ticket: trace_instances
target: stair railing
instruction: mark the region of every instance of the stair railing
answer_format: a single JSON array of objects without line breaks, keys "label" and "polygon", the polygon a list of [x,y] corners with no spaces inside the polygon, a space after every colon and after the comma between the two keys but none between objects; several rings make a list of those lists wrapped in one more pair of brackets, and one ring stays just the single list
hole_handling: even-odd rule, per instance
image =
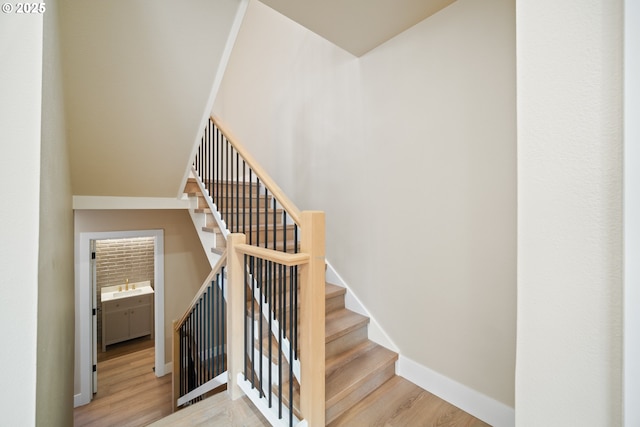
[{"label": "stair railing", "polygon": [[299,230],[301,215],[300,211],[233,135],[216,117],[211,117],[204,130],[200,145],[197,150],[193,166],[194,175],[201,181],[214,206],[213,211],[217,212],[216,219],[225,238],[230,233],[241,233],[246,235],[248,244],[291,253],[298,252]]},{"label": "stair railing", "polygon": [[[325,262],[324,213],[306,211],[301,214],[302,232],[299,253],[290,254],[246,244],[246,237],[241,234],[230,234],[227,242],[230,291],[228,295],[230,332],[229,337],[229,387],[232,398],[238,397],[241,389],[273,425],[297,425],[302,422],[312,426],[324,426],[325,412],[325,327],[324,268]],[[293,375],[293,360],[300,359],[300,381]],[[271,305],[270,316],[264,319],[261,305],[267,303]],[[296,269],[299,269],[300,279],[299,291],[294,278]],[[275,323],[280,340],[271,339]],[[294,320],[298,305],[300,312],[299,324]],[[287,337],[290,345],[285,348],[283,339]],[[255,298],[256,293],[260,295],[258,304]]]},{"label": "stair railing", "polygon": [[227,336],[226,325],[227,311],[225,299],[225,294],[227,290],[226,269],[226,251],[220,259],[192,301],[182,318],[173,322],[173,367],[172,371],[173,389],[172,399],[174,411],[178,408],[198,401],[211,392],[227,383],[227,353],[226,348]]},{"label": "stair railing", "polygon": [[[192,169],[223,235],[227,241],[227,289],[225,293],[227,312],[227,386],[232,399],[240,397],[244,392],[273,425],[324,426],[325,412],[324,281],[325,253],[323,212],[300,212],[282,191],[217,118],[212,117],[206,127]],[[198,358],[186,356],[188,348],[181,357],[187,361]],[[268,344],[261,347],[263,333]],[[176,342],[184,342],[184,337],[176,336]],[[299,309],[284,309],[288,305]]]}]

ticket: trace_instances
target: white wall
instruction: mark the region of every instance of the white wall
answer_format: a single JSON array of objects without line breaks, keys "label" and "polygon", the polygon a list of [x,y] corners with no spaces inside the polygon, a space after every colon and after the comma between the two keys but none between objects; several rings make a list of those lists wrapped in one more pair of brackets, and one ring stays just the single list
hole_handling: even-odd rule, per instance
[{"label": "white wall", "polygon": [[406,357],[511,407],[514,402],[516,272],[515,113],[515,18],[513,0],[459,1],[358,59],[255,1],[251,2],[214,109],[300,208],[327,211],[327,257]]},{"label": "white wall", "polygon": [[625,20],[624,25],[625,30],[624,43],[625,47],[624,92],[624,237],[625,244],[624,253],[624,378],[624,422],[626,427],[640,426],[640,405],[636,404],[640,393],[640,309],[640,265],[637,261],[640,257],[640,123],[637,119],[640,115],[640,83],[637,77],[640,73],[640,2],[633,0],[625,0],[624,5]]},{"label": "white wall", "polygon": [[[10,425],[30,426],[35,424],[37,321],[38,291],[39,190],[40,178],[40,130],[42,83],[43,15],[23,15],[0,13],[0,51],[2,58],[0,74],[0,180],[3,184],[3,202],[0,206],[0,323],[4,326],[0,332],[3,350],[0,355],[0,377],[6,386],[0,388],[0,410],[3,424]],[[20,351],[5,351],[9,347]]]},{"label": "white wall", "polygon": [[622,172],[622,82],[622,2],[609,0],[517,0],[518,114],[518,325],[516,389],[516,420],[518,426],[621,426],[621,366]]},{"label": "white wall", "polygon": [[73,251],[73,217],[62,81],[63,76],[59,43],[58,1],[47,0],[44,18],[44,38],[42,112],[42,130],[40,196],[40,219],[38,307],[38,349],[37,366],[36,425],[73,425],[74,299]]}]

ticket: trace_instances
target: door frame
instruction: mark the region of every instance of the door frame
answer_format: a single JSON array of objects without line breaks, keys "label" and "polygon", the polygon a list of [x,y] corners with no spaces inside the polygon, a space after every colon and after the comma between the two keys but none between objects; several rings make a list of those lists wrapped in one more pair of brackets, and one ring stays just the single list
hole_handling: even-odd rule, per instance
[{"label": "door frame", "polygon": [[96,251],[96,244],[97,240],[90,240],[90,283],[91,297],[92,319],[91,331],[92,359],[92,364],[96,366],[96,370],[92,371],[92,392],[93,394],[97,393],[97,346],[97,294],[96,290],[97,286],[97,266],[96,264],[97,260],[94,254]]},{"label": "door frame", "polygon": [[93,319],[92,306],[91,272],[90,263],[91,256],[90,241],[97,240],[142,237],[154,237],[154,318],[155,340],[155,376],[160,377],[168,373],[165,364],[164,297],[164,231],[160,229],[150,230],[117,231],[101,232],[80,232],[75,249],[75,272],[76,344],[79,348],[79,367],[80,393],[74,396],[74,407],[88,404],[92,398],[92,339],[91,332]]}]

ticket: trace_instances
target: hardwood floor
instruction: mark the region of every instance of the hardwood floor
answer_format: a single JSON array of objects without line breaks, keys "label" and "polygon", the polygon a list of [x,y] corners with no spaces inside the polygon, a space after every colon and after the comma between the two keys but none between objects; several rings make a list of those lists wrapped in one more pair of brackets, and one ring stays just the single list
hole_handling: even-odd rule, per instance
[{"label": "hardwood floor", "polygon": [[[225,392],[172,414],[171,399],[171,374],[157,379],[153,371],[154,359],[153,341],[146,338],[109,346],[106,353],[99,354],[98,377],[98,392],[91,403],[74,409],[74,425],[99,427],[106,426],[123,426],[134,427],[152,424],[157,427],[168,426],[247,426],[256,427],[269,425],[264,418],[246,398],[231,402]],[[359,426],[474,427],[487,427],[488,425],[400,377],[395,376],[331,423],[329,427]]]},{"label": "hardwood floor", "polygon": [[331,427],[357,426],[393,426],[402,427],[406,426],[419,427],[489,427],[489,425],[417,386],[401,377],[396,375],[329,425]]},{"label": "hardwood floor", "polygon": [[246,396],[232,402],[225,391],[195,404],[180,410],[166,418],[152,424],[152,427],[184,427],[188,426],[193,427],[197,426],[218,427],[267,427],[271,425],[268,422],[250,401]]},{"label": "hardwood floor", "polygon": [[166,375],[161,378],[157,378],[153,370],[154,364],[154,346],[128,354],[118,355],[98,363],[98,391],[91,403],[74,409],[74,425],[100,427],[105,426],[123,426],[134,427],[147,425],[172,413],[171,394],[171,375]]}]

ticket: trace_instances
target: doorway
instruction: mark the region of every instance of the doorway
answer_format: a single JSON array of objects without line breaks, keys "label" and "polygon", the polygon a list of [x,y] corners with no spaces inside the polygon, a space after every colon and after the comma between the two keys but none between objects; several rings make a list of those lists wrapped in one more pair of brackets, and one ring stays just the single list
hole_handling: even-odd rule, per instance
[{"label": "doorway", "polygon": [[[92,332],[93,364],[136,351],[152,347],[154,343],[153,313],[152,294],[138,295],[103,304],[103,290],[110,291],[116,286],[125,291],[129,288],[148,291],[154,289],[154,257],[155,237],[133,237],[126,238],[91,240],[92,301],[97,313],[93,318]],[[137,305],[135,310],[106,310],[104,306],[115,307],[121,305],[136,305],[137,299],[143,305]],[[93,393],[97,393],[97,372],[93,372]],[[114,296],[113,292],[108,292],[104,294],[107,300]],[[124,322],[127,327],[123,330],[115,328]],[[133,318],[134,311],[136,321],[129,325]],[[105,337],[105,333],[111,336]]]},{"label": "doorway", "polygon": [[113,239],[153,238],[154,243],[153,254],[153,281],[154,285],[153,302],[153,320],[155,355],[155,364],[154,368],[156,377],[164,376],[167,371],[164,355],[165,351],[164,328],[164,251],[163,230],[139,230],[133,231],[95,232],[80,233],[75,255],[76,263],[76,319],[78,333],[76,339],[80,388],[80,393],[74,396],[74,406],[84,405],[91,401],[94,390],[94,364],[97,364],[97,356],[94,350],[94,337],[97,337],[97,321],[98,311],[96,294],[91,290],[97,279],[93,275],[92,250],[92,242]]}]

